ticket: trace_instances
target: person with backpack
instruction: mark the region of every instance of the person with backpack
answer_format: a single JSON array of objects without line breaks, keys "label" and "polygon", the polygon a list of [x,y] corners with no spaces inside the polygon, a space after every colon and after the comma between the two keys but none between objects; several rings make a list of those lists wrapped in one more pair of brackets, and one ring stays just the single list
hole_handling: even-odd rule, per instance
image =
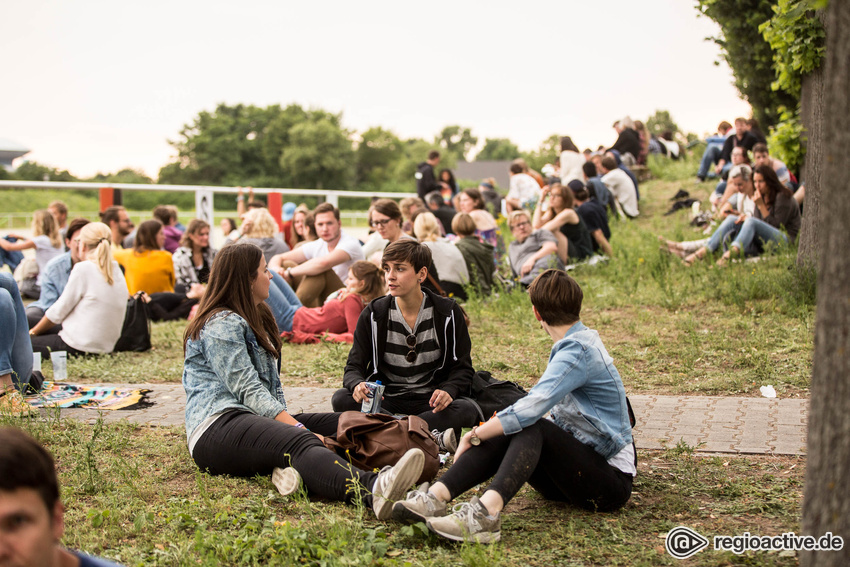
[{"label": "person with backpack", "polygon": [[[453,541],[496,542],[501,538],[501,511],[527,481],[547,499],[568,503],[588,511],[611,512],[623,507],[630,498],[637,461],[632,435],[631,414],[621,378],[597,333],[581,324],[580,313],[583,295],[579,284],[563,271],[549,270],[539,275],[528,289],[534,314],[554,343],[548,365],[538,383],[522,398],[461,438],[452,467],[434,484],[409,492],[406,499],[393,505],[393,518],[400,521],[424,522],[432,532]],[[492,481],[482,494],[449,510],[448,502],[492,477]]]}]

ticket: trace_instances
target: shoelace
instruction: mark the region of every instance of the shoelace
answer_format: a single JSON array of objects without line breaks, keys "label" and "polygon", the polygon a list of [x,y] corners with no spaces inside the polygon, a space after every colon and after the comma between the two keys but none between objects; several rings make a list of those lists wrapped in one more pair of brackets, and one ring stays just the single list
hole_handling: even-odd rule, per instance
[{"label": "shoelace", "polygon": [[429,493],[419,490],[410,491],[407,496],[407,500],[411,500],[418,503],[420,502],[424,504],[428,510],[436,510],[437,507],[435,503],[435,499],[427,494]]}]

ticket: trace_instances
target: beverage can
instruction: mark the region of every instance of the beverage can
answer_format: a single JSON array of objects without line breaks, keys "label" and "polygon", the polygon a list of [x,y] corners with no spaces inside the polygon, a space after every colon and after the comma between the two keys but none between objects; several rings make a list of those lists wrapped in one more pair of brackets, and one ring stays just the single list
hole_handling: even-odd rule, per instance
[{"label": "beverage can", "polygon": [[51,360],[53,367],[53,378],[54,382],[63,381],[67,380],[67,351],[56,351],[51,353]]},{"label": "beverage can", "polygon": [[366,413],[379,413],[381,408],[381,402],[385,388],[385,386],[379,381],[374,382],[367,382],[365,383],[367,390],[366,396],[361,405],[361,412]]}]

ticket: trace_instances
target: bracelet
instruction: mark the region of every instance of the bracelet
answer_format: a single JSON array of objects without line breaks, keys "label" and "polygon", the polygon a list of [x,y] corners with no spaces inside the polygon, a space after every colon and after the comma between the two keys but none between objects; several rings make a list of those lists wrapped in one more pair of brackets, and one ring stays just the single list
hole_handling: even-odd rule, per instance
[{"label": "bracelet", "polygon": [[238,196],[237,195],[236,201],[239,202],[245,201],[244,200],[244,196],[240,196],[242,195]]},{"label": "bracelet", "polygon": [[303,423],[297,422],[293,427],[300,428],[306,429],[306,427]]}]

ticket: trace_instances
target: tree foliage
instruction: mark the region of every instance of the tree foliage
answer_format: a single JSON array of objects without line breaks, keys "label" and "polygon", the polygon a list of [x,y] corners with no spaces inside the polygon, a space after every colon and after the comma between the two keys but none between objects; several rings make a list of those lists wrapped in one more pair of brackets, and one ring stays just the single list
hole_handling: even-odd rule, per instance
[{"label": "tree foliage", "polygon": [[736,87],[740,94],[753,107],[753,115],[765,129],[779,122],[782,109],[795,108],[800,96],[798,91],[792,92],[782,88],[772,89],[775,78],[773,50],[760,31],[760,27],[774,16],[771,0],[698,0],[697,8],[701,13],[719,24],[722,36],[707,38],[720,46],[723,57],[733,72]]},{"label": "tree foliage", "polygon": [[523,152],[521,155],[530,168],[539,172],[545,164],[554,162],[555,158],[560,155],[560,136],[557,134],[553,134],[541,142],[537,149],[530,152]]},{"label": "tree foliage", "polygon": [[656,110],[655,114],[649,117],[646,122],[646,126],[650,133],[659,136],[668,131],[674,134],[680,131],[679,127],[672,117],[668,110]]},{"label": "tree foliage", "polygon": [[443,128],[439,135],[435,140],[435,144],[439,145],[444,151],[452,156],[455,161],[460,160],[467,160],[469,153],[478,142],[478,138],[472,135],[471,129],[462,127],[458,125],[451,125]]},{"label": "tree foliage", "polygon": [[507,138],[487,138],[483,147],[476,157],[476,161],[491,161],[512,160],[520,156],[520,152],[517,146]]},{"label": "tree foliage", "polygon": [[404,154],[404,146],[402,141],[392,132],[379,127],[371,127],[361,135],[361,140],[357,147],[356,153],[357,163],[357,172],[356,176],[358,185],[365,184],[376,187],[385,181],[395,176],[394,165]]},{"label": "tree foliage", "polygon": [[67,170],[61,170],[33,161],[27,161],[20,165],[14,172],[9,175],[9,179],[14,179],[26,181],[60,181],[65,182],[76,181],[80,180],[74,176]]}]

